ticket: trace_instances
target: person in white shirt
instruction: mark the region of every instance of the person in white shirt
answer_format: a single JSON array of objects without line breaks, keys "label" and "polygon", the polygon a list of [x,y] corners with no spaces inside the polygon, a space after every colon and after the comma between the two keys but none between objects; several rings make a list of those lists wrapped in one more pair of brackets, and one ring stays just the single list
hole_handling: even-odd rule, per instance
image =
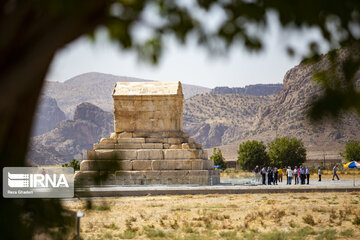
[{"label": "person in white shirt", "polygon": [[289,165],[288,168],[286,171],[286,172],[288,179],[288,185],[292,185],[291,184],[293,173],[292,169],[291,169]]}]

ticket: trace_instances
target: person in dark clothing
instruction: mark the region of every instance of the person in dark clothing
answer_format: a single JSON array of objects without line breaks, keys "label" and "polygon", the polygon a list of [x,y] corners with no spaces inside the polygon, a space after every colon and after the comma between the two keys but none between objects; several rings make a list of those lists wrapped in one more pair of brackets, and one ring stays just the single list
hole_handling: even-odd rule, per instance
[{"label": "person in dark clothing", "polygon": [[317,181],[321,181],[321,177],[322,173],[321,172],[321,168],[319,166],[318,171],[319,180]]},{"label": "person in dark clothing", "polygon": [[309,168],[306,168],[305,172],[307,181],[307,184],[309,184],[310,174]]},{"label": "person in dark clothing", "polygon": [[298,170],[297,166],[295,166],[294,171],[294,183],[296,186],[299,182],[298,175]]},{"label": "person in dark clothing", "polygon": [[272,185],[271,184],[273,180],[272,179],[273,172],[272,174],[272,170],[269,166],[267,170],[268,181],[268,185]]},{"label": "person in dark clothing", "polygon": [[278,170],[275,166],[273,169],[273,183],[274,185],[278,185],[278,182],[277,184],[278,180]]},{"label": "person in dark clothing", "polygon": [[266,170],[264,166],[261,171],[262,177],[262,184],[265,185],[266,185]]}]

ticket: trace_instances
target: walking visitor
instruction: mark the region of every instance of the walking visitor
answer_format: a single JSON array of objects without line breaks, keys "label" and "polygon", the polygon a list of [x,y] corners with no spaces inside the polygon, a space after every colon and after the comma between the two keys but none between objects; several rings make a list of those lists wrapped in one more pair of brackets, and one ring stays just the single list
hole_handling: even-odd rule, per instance
[{"label": "walking visitor", "polygon": [[319,181],[318,179],[319,183],[321,180],[321,168],[319,166],[318,171]]},{"label": "walking visitor", "polygon": [[295,166],[294,171],[294,183],[296,186],[299,182],[298,175],[298,170],[297,166]]},{"label": "walking visitor", "polygon": [[278,174],[279,182],[282,182],[283,176],[283,172],[281,168],[278,169]]},{"label": "walking visitor", "polygon": [[337,180],[340,180],[337,174],[337,163],[333,168],[333,175],[332,179],[333,181],[336,175]]}]

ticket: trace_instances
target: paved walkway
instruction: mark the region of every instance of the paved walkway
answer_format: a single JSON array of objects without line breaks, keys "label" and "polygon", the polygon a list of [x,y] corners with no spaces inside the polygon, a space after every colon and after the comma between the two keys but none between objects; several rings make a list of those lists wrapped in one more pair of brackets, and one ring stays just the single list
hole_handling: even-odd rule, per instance
[{"label": "paved walkway", "polygon": [[241,179],[223,179],[219,185],[207,186],[185,185],[171,185],[166,186],[162,185],[136,186],[107,186],[84,188],[76,188],[75,193],[76,197],[103,197],[126,196],[166,195],[168,194],[173,195],[200,194],[240,194],[263,193],[276,193],[299,192],[337,192],[360,191],[360,178],[353,187],[353,180],[339,180],[341,181],[324,180],[321,182],[311,180],[309,185],[288,185],[284,182],[280,183],[277,185],[255,185],[253,181]]}]

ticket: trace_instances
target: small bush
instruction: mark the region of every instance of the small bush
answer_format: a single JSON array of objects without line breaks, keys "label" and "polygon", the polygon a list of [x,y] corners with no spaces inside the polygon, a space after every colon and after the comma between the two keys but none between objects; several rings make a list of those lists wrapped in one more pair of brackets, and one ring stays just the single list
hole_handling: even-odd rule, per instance
[{"label": "small bush", "polygon": [[71,162],[68,164],[67,163],[63,164],[62,163],[62,167],[73,167],[75,171],[78,170],[80,170],[80,163],[81,162],[77,161],[74,157]]},{"label": "small bush", "polygon": [[341,232],[340,233],[341,236],[346,237],[353,237],[354,233],[354,230],[352,229],[349,229],[345,230]]},{"label": "small bush", "polygon": [[225,170],[227,167],[227,163],[225,161],[224,157],[222,155],[221,149],[213,148],[213,155],[209,158],[214,161],[214,165],[217,166],[217,165],[220,166],[220,169]]},{"label": "small bush", "polygon": [[355,218],[352,223],[355,225],[358,225],[356,226],[360,225],[360,217],[359,216],[355,216]]},{"label": "small bush", "polygon": [[327,230],[320,232],[320,233],[316,238],[316,240],[335,240],[337,237],[337,233],[335,229],[327,229]]},{"label": "small bush", "polygon": [[137,233],[129,230],[127,230],[125,231],[123,232],[125,233],[119,234],[119,238],[122,239],[131,239],[135,238],[136,234]]},{"label": "small bush", "polygon": [[315,225],[316,224],[312,215],[305,215],[307,216],[303,217],[303,221],[308,224],[311,225]]}]

